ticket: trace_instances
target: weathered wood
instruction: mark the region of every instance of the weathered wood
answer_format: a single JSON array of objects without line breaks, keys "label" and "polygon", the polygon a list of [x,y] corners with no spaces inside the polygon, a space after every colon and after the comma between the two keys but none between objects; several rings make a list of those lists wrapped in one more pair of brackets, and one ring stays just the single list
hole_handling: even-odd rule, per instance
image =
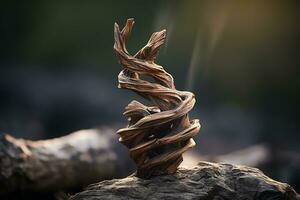
[{"label": "weathered wood", "polygon": [[[134,24],[133,19],[128,19],[126,24],[121,32],[117,23],[115,24],[114,31],[115,42],[114,49],[118,57],[120,63],[124,68],[118,76],[119,84],[119,88],[130,89],[146,99],[151,101],[152,106],[146,106],[139,102],[133,100],[126,108],[124,114],[128,119],[129,123],[128,127],[121,129],[117,132],[120,136],[119,141],[129,149],[130,155],[137,165],[137,176],[147,178],[153,175],[169,173],[174,173],[182,161],[182,154],[190,148],[196,145],[192,138],[200,131],[200,125],[198,120],[189,120],[188,112],[192,109],[195,103],[194,93],[176,90],[172,76],[161,67],[154,62],[166,37],[166,30],[153,33],[145,47],[144,47],[133,56],[129,54],[126,48],[126,44]],[[147,81],[142,79],[141,74],[153,78],[154,82]]]},{"label": "weathered wood", "polygon": [[299,200],[300,196],[295,191],[292,187],[287,184],[275,181],[266,176],[258,169],[249,167],[227,164],[221,164],[205,162],[200,162],[196,167],[189,169],[179,168],[178,172],[172,175],[158,176],[148,179],[141,179],[133,175],[123,179],[110,180],[91,185],[85,190],[71,197],[70,200],[86,200],[107,199],[111,200],[116,199],[120,200],[131,199],[170,199],[174,200],[178,199],[183,200],[199,199],[204,200],[215,200],[219,199],[238,200],[246,199],[248,200],[261,199]]},{"label": "weathered wood", "polygon": [[7,134],[0,134],[0,194],[17,191],[26,191],[45,192],[69,189],[80,188],[94,182],[106,179],[118,177],[128,174],[129,168],[132,167],[127,159],[117,158],[118,151],[121,151],[120,145],[116,145],[115,138],[112,136],[116,133],[110,129],[90,129],[88,130],[82,130],[66,136],[49,140],[33,141],[21,139],[17,139]]}]

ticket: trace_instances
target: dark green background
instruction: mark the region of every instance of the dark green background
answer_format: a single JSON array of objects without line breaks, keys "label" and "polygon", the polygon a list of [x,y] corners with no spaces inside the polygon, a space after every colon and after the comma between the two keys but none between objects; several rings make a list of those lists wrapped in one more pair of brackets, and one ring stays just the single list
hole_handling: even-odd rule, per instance
[{"label": "dark green background", "polygon": [[57,137],[79,129],[101,126],[113,126],[117,129],[125,125],[126,121],[122,116],[123,108],[136,96],[130,92],[117,89],[117,76],[122,67],[118,63],[113,50],[113,23],[118,22],[122,27],[127,18],[134,17],[136,22],[132,36],[129,41],[129,50],[133,54],[146,43],[152,32],[166,28],[168,40],[157,61],[161,65],[174,76],[177,88],[181,90],[189,89],[196,94],[197,104],[191,115],[200,119],[202,126],[201,134],[196,138],[199,152],[207,154],[221,154],[252,145],[262,143],[299,154],[299,101],[300,81],[299,76],[300,46],[300,1],[171,1],[113,1],[1,1],[0,10],[0,130],[19,137],[36,139]]}]

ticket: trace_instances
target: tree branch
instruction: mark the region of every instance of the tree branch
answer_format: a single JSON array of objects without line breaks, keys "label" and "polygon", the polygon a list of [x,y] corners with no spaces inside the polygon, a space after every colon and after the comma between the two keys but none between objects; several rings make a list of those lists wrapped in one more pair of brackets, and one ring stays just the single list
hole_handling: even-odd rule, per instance
[{"label": "tree branch", "polygon": [[91,129],[79,131],[63,137],[48,140],[34,141],[21,139],[17,139],[7,134],[0,134],[0,193],[4,193],[16,191],[55,191],[65,189],[72,189],[81,187],[96,181],[118,177],[128,174],[132,166],[128,159],[122,159],[122,156],[118,157],[118,153],[124,151],[115,143],[114,130],[108,129]]}]

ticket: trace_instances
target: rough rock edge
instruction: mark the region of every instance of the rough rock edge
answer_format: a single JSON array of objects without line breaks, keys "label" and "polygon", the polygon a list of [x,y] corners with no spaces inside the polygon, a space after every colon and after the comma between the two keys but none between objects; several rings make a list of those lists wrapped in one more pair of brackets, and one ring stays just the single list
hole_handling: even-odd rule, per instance
[{"label": "rough rock edge", "polygon": [[191,169],[180,168],[176,173],[172,175],[158,176],[151,179],[141,179],[135,176],[135,174],[123,179],[117,179],[104,181],[88,186],[86,190],[75,195],[70,198],[71,200],[84,199],[88,200],[95,199],[199,199],[203,200],[214,199],[270,199],[299,200],[300,196],[296,192],[290,185],[273,180],[265,175],[259,170],[255,168],[245,166],[220,163],[200,162],[197,166]]}]

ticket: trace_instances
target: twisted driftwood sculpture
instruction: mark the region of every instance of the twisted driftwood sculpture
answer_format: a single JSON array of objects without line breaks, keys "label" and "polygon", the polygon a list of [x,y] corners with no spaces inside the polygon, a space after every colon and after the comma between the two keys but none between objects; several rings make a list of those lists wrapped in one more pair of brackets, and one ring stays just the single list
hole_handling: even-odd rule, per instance
[{"label": "twisted driftwood sculpture", "polygon": [[[200,131],[200,125],[198,120],[189,121],[188,113],[193,107],[195,103],[194,93],[176,90],[172,76],[165,71],[162,67],[154,63],[160,48],[164,42],[166,37],[166,30],[153,33],[148,42],[144,47],[133,56],[129,54],[126,48],[126,43],[133,27],[134,23],[134,19],[128,19],[126,24],[121,32],[118,25],[115,22],[114,33],[115,41],[114,48],[120,63],[124,68],[120,73],[118,77],[119,83],[119,88],[123,88],[131,90],[150,101],[155,105],[148,107],[137,101],[132,101],[125,109],[124,115],[128,118],[129,124],[127,128],[120,129],[117,133],[120,135],[119,141],[129,148],[130,155],[137,165],[137,176],[146,178],[155,175],[167,173],[174,173],[182,161],[182,154],[190,148],[196,145],[192,138]],[[145,75],[153,78],[155,82],[151,82],[141,79],[139,75]]]}]

